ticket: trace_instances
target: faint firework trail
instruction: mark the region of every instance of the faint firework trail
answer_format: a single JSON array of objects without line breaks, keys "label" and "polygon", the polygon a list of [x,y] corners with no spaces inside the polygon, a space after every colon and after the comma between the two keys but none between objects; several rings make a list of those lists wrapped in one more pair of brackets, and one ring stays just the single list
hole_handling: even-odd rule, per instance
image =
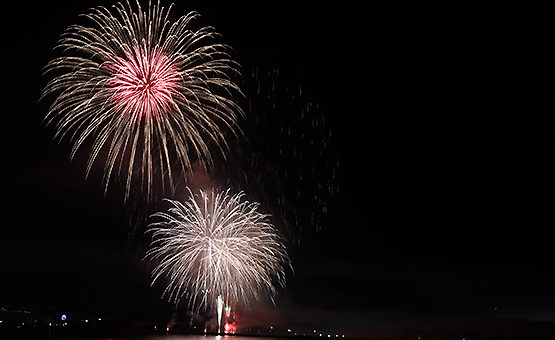
[{"label": "faint firework trail", "polygon": [[94,22],[92,27],[71,25],[61,37],[56,48],[63,50],[64,56],[53,59],[45,68],[45,74],[55,74],[43,91],[41,98],[53,93],[58,93],[45,119],[48,124],[55,122],[57,131],[54,138],[62,139],[69,135],[72,142],[71,159],[89,137],[94,139],[87,164],[86,176],[104,147],[108,147],[104,169],[104,183],[106,191],[112,175],[126,175],[126,189],[125,200],[129,198],[132,182],[139,182],[141,190],[151,199],[155,173],[162,188],[168,186],[173,193],[176,181],[184,178],[183,174],[192,170],[192,164],[197,161],[206,169],[213,167],[213,154],[210,150],[214,147],[225,156],[228,150],[226,130],[236,136],[238,117],[244,115],[233,96],[243,94],[231,78],[239,74],[239,65],[230,58],[227,46],[212,42],[218,35],[212,27],[204,27],[196,31],[190,30],[190,22],[199,15],[194,11],[172,23],[167,20],[172,6],[166,10],[158,5],[149,5],[148,12],[143,12],[138,2],[136,11],[129,5],[118,3],[111,11],[103,7],[94,8],[84,17]]},{"label": "faint firework trail", "polygon": [[224,166],[215,168],[214,176],[223,187],[230,188],[235,191],[244,190],[250,199],[259,202],[265,211],[271,212],[275,226],[288,235],[292,242],[298,245],[318,233],[330,212],[330,207],[335,203],[340,191],[339,181],[340,165],[338,143],[338,132],[339,126],[330,119],[335,114],[315,87],[292,66],[279,57],[277,52],[270,50],[257,50],[250,53],[251,61],[245,60],[243,89],[246,96],[244,130],[246,141],[241,148],[231,148],[234,156],[229,158]]},{"label": "faint firework trail", "polygon": [[277,231],[267,220],[268,215],[258,213],[258,203],[240,202],[243,192],[230,196],[228,191],[207,195],[203,190],[197,198],[191,193],[190,199],[183,204],[177,201],[167,200],[173,206],[167,213],[159,212],[152,216],[163,220],[151,224],[149,232],[153,235],[151,246],[145,258],[160,261],[153,271],[153,284],[164,276],[169,281],[163,294],[176,304],[184,297],[189,301],[189,305],[196,309],[215,307],[219,295],[227,305],[232,300],[247,305],[268,295],[272,300],[276,293],[273,282],[274,278],[281,286],[285,286],[285,276],[284,265],[290,265],[290,261],[280,236]]}]

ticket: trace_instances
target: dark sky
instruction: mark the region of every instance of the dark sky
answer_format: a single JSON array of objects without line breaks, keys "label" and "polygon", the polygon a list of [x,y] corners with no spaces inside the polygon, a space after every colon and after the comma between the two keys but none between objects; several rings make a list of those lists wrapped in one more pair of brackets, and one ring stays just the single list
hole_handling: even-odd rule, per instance
[{"label": "dark sky", "polygon": [[[301,194],[291,202],[299,219],[286,234],[295,273],[288,273],[287,291],[281,290],[274,306],[249,316],[303,331],[341,332],[353,336],[413,336],[420,330],[482,330],[484,334],[509,334],[516,323],[525,331],[552,327],[555,320],[555,301],[551,228],[553,224],[554,122],[552,116],[549,49],[552,29],[546,8],[524,7],[425,6],[377,3],[366,9],[336,3],[325,9],[319,4],[301,8],[293,1],[272,6],[225,2],[177,3],[173,13],[182,15],[193,9],[201,12],[201,25],[212,25],[233,48],[246,73],[256,68],[268,74],[261,85],[276,84],[277,102],[287,101],[285,87],[303,88],[312,107],[303,112],[321,122],[312,127],[298,120],[299,107],[267,112],[264,95],[251,99],[266,124],[247,116],[243,128],[252,145],[247,149],[276,167],[276,173],[308,173],[313,178],[298,185],[292,178],[283,178],[272,195],[291,200],[297,184]],[[69,163],[69,143],[52,141],[54,131],[41,123],[51,99],[36,103],[46,80],[39,71],[54,55],[51,51],[60,33],[90,7],[111,2],[16,4],[17,23],[4,28],[4,60],[8,90],[4,98],[3,215],[0,266],[2,272],[0,304],[54,307],[82,315],[102,315],[132,319],[169,319],[173,307],[160,299],[161,287],[150,288],[147,264],[141,260],[140,240],[129,241],[130,218],[117,189],[104,196],[98,175],[84,181],[86,151]],[[347,169],[348,179],[339,187],[339,168]],[[288,209],[275,223],[280,228],[291,215]],[[290,126],[294,139],[278,143]],[[254,97],[245,74],[245,95]],[[300,152],[313,163],[302,163]],[[281,75],[267,71],[277,66]],[[274,128],[275,119],[286,129]]]}]

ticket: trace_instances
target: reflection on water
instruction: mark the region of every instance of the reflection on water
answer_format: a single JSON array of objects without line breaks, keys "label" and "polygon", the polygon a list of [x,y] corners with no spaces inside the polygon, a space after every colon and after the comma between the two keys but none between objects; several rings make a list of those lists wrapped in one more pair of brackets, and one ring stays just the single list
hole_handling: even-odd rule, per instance
[{"label": "reflection on water", "polygon": [[[214,335],[189,335],[167,334],[147,334],[139,332],[121,332],[115,331],[87,332],[66,330],[60,331],[49,329],[0,329],[0,339],[11,339],[30,340],[41,339],[52,340],[56,339],[65,340],[255,340],[256,337],[235,336],[229,335],[222,336]],[[283,340],[288,338],[278,337],[263,337],[264,340]]]},{"label": "reflection on water", "polygon": [[[165,334],[152,334],[139,339],[150,340],[252,340],[257,338],[255,337],[236,336],[228,335],[223,336],[217,335],[187,335]],[[264,340],[282,340],[287,338],[283,338],[277,337],[276,338],[270,337],[263,337]]]}]

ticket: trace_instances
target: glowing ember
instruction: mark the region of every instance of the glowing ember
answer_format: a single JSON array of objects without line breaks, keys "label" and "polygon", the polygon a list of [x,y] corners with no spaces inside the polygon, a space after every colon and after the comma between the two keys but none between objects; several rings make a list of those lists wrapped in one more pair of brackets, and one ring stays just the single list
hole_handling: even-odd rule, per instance
[{"label": "glowing ember", "polygon": [[227,334],[234,334],[236,331],[236,327],[235,322],[231,323],[226,322],[224,326],[224,332]]}]

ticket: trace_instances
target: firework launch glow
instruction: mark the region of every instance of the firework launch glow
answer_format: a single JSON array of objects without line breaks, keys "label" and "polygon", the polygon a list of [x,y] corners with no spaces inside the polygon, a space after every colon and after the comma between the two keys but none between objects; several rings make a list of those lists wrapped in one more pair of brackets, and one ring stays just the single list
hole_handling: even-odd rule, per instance
[{"label": "firework launch glow", "polygon": [[[41,99],[50,94],[58,94],[45,119],[48,125],[54,122],[57,130],[55,138],[63,139],[68,134],[73,142],[71,159],[87,138],[94,138],[86,170],[87,177],[103,146],[108,148],[103,180],[106,191],[113,173],[126,175],[126,199],[128,199],[132,181],[138,181],[147,197],[151,196],[154,174],[173,191],[175,187],[174,173],[192,171],[192,163],[198,162],[206,169],[213,167],[213,158],[208,145],[213,145],[225,155],[228,149],[226,130],[235,136],[238,130],[237,119],[244,114],[235,101],[234,96],[243,94],[231,78],[239,74],[239,65],[231,59],[226,45],[213,43],[218,35],[212,27],[204,27],[196,31],[190,30],[190,22],[199,15],[194,11],[172,23],[167,20],[172,6],[166,10],[158,5],[149,5],[148,12],[144,12],[137,1],[137,10],[119,3],[111,11],[103,7],[97,7],[84,17],[91,20],[93,26],[72,25],[62,35],[56,48],[65,54],[50,61],[45,68],[45,74],[54,74],[54,78],[44,88]],[[172,168],[173,163],[179,165],[177,170]]]},{"label": "firework launch glow", "polygon": [[229,191],[225,192],[207,194],[201,190],[196,199],[192,192],[188,201],[183,204],[177,201],[167,200],[173,207],[167,212],[158,212],[152,216],[162,220],[151,224],[149,232],[153,233],[153,240],[146,257],[160,262],[152,272],[153,284],[164,276],[168,281],[164,294],[177,305],[183,297],[187,298],[190,306],[196,309],[215,307],[219,295],[228,306],[229,301],[238,301],[246,305],[267,295],[273,300],[276,293],[273,283],[274,278],[281,286],[285,285],[284,265],[290,265],[290,261],[277,231],[267,220],[268,215],[257,212],[258,203],[241,202],[243,192],[230,196]]}]

